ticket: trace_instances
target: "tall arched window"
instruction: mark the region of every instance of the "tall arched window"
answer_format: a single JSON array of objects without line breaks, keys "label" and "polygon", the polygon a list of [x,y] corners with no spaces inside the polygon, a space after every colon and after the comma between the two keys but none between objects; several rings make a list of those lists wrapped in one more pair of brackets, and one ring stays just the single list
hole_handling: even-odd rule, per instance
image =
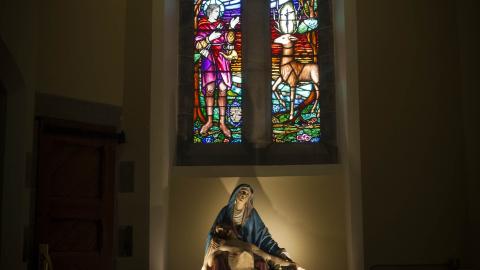
[{"label": "tall arched window", "polygon": [[181,0],[180,15],[180,98],[178,122],[177,159],[178,164],[295,164],[336,162],[334,77],[333,72],[334,58],[330,0]]}]

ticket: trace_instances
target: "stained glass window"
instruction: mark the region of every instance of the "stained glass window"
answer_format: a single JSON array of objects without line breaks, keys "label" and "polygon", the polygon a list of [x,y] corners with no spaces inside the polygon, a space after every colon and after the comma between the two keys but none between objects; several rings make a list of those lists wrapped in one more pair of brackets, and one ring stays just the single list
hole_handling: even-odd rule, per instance
[{"label": "stained glass window", "polygon": [[215,143],[242,143],[242,90],[242,39],[240,23],[241,9],[241,0],[194,0],[194,92],[193,121],[193,142],[206,144]]},{"label": "stained glass window", "polygon": [[318,62],[318,17],[318,5],[317,0],[270,0],[270,24],[272,43],[271,49],[272,55],[272,128],[273,142],[280,143],[315,143],[320,142],[320,85],[321,71]]},{"label": "stained glass window", "polygon": [[177,165],[237,165],[310,164],[335,163],[337,159],[334,58],[332,12],[332,0],[179,0],[180,35],[179,50],[179,90],[177,128]]}]

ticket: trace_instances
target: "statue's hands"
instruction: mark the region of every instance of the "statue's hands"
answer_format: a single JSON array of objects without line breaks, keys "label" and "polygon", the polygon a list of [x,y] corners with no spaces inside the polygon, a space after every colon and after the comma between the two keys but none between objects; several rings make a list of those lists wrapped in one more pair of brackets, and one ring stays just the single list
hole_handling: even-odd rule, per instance
[{"label": "statue's hands", "polygon": [[269,267],[269,269],[277,270],[281,270],[281,267],[283,267],[279,264],[278,264],[271,260],[268,260],[267,263]]},{"label": "statue's hands", "polygon": [[230,28],[233,29],[234,29],[237,24],[239,23],[240,19],[241,18],[237,16],[237,17],[232,18],[230,22]]},{"label": "statue's hands", "polygon": [[281,258],[289,262],[293,263],[293,261],[290,257],[288,253],[285,251],[284,251],[278,256]]},{"label": "statue's hands", "polygon": [[268,261],[267,264],[269,265],[270,269],[277,270],[306,270],[292,262],[288,262],[278,263],[272,261]]},{"label": "statue's hands", "polygon": [[[305,269],[295,264],[291,264],[291,265],[285,267],[281,267],[277,269],[286,270],[305,270]],[[273,268],[276,269],[278,268]]]},{"label": "statue's hands", "polygon": [[221,32],[215,31],[213,32],[209,35],[208,40],[210,42],[218,38],[222,35]]}]

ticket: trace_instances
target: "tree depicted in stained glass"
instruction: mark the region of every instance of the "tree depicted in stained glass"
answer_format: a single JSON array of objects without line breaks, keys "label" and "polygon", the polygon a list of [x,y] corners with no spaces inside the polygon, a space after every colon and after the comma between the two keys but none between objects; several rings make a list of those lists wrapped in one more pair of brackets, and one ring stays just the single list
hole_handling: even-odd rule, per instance
[{"label": "tree depicted in stained glass", "polygon": [[195,33],[194,42],[195,49],[194,56],[194,101],[193,124],[194,143],[240,143],[242,139],[242,87],[241,64],[241,33],[240,28],[241,0],[194,0],[194,29]]},{"label": "tree depicted in stained glass", "polygon": [[317,63],[318,35],[314,30],[318,27],[317,0],[270,0],[270,20],[272,43],[272,117],[273,141],[280,143],[315,143],[320,141],[320,69]]}]

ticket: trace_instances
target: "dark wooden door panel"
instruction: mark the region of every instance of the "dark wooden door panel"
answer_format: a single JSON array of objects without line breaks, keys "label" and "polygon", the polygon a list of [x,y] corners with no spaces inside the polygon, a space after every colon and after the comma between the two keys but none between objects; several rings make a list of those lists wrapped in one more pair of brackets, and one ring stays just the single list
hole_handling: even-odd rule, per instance
[{"label": "dark wooden door panel", "polygon": [[102,257],[97,253],[86,254],[85,252],[79,253],[71,252],[73,253],[55,254],[51,255],[53,265],[55,270],[59,269],[60,270],[68,269],[69,270],[76,270],[97,269],[113,269],[111,268],[104,268],[105,262],[102,261]]},{"label": "dark wooden door panel", "polygon": [[[99,174],[105,165],[102,161],[104,160],[103,155],[106,150],[101,147],[68,144],[68,142],[63,142],[59,141],[55,147],[64,153],[58,153],[61,159],[54,164],[50,164],[50,174],[51,188],[48,195],[52,197],[77,198],[99,198],[101,191],[102,176]],[[82,164],[81,168],[78,167],[78,164]]]},{"label": "dark wooden door panel", "polygon": [[79,218],[75,219],[71,218],[64,218],[60,219],[52,218],[49,221],[49,228],[48,235],[50,250],[51,253],[73,252],[84,252],[101,253],[101,241],[102,229],[101,220],[88,220]]},{"label": "dark wooden door panel", "polygon": [[113,269],[113,222],[115,142],[114,137],[106,135],[114,133],[113,129],[53,120],[40,120],[38,132],[38,186],[37,209],[37,244],[48,244],[50,256],[55,269],[69,270],[80,269]]}]

